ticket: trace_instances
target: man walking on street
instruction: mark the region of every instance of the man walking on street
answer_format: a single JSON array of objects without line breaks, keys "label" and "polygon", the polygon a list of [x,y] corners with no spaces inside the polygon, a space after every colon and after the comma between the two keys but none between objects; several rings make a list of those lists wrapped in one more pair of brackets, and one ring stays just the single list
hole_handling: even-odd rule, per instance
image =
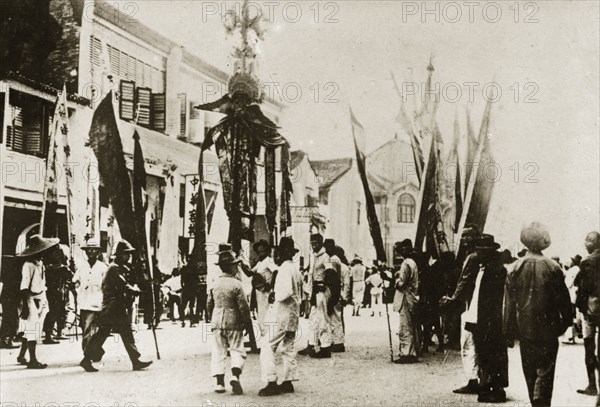
[{"label": "man walking on street", "polygon": [[572,321],[572,312],[569,294],[565,284],[562,271],[556,262],[544,256],[541,251],[550,246],[551,239],[544,225],[533,222],[522,229],[520,239],[530,252],[520,259],[508,276],[506,282],[506,294],[504,308],[504,331],[510,347],[515,339],[519,339],[522,364],[532,406],[551,406],[555,368],[558,351],[558,337],[564,333]]},{"label": "man walking on street", "polygon": [[100,260],[101,252],[101,247],[97,242],[89,241],[86,245],[82,246],[82,250],[86,253],[87,261],[84,261],[77,265],[77,269],[73,278],[73,282],[78,291],[78,301],[80,313],[80,323],[83,334],[82,343],[82,348],[84,351],[96,328],[96,322],[97,316],[102,306],[103,297],[102,292],[102,283],[107,270],[108,266]]},{"label": "man walking on street", "polygon": [[119,334],[131,361],[134,371],[140,370],[149,366],[152,362],[139,360],[140,354],[136,347],[133,333],[131,327],[131,295],[139,295],[141,291],[136,287],[129,284],[125,276],[129,274],[128,261],[135,250],[126,240],[122,240],[115,245],[114,262],[109,265],[102,284],[103,301],[101,310],[97,317],[98,330],[93,334],[84,350],[84,357],[79,365],[87,372],[95,372],[99,371],[92,365],[92,361],[100,361],[104,353],[103,344],[113,331]]},{"label": "man walking on street", "polygon": [[212,290],[213,294],[209,308],[213,309],[212,317],[214,341],[211,356],[211,365],[212,375],[216,378],[215,393],[225,393],[224,379],[225,373],[225,363],[228,351],[230,352],[232,377],[230,383],[233,394],[239,395],[244,393],[239,380],[247,357],[244,345],[244,330],[248,331],[253,330],[249,307],[242,284],[236,277],[239,261],[232,250],[221,250],[219,254],[219,259],[217,264],[223,272],[216,280]]},{"label": "man walking on street", "polygon": [[413,251],[413,247],[410,239],[406,239],[400,243],[400,252],[404,260],[401,265],[395,276],[395,283],[396,291],[394,299],[393,310],[399,312],[400,322],[399,330],[400,350],[399,357],[393,363],[406,364],[418,362],[417,351],[418,353],[418,336],[416,333],[415,308],[418,301],[418,290],[419,284],[417,263],[412,259]]},{"label": "man walking on street", "polygon": [[[297,380],[296,366],[297,367],[294,345],[299,318],[300,305],[302,293],[302,275],[293,259],[298,251],[295,247],[293,239],[289,237],[282,237],[279,246],[279,253],[282,263],[279,267],[274,282],[274,290],[269,299],[270,305],[266,313],[264,321],[267,333],[267,343],[261,347],[260,361],[264,380],[268,382],[267,386],[259,391],[259,396],[268,396],[294,392],[292,381]],[[278,367],[282,372],[280,378],[283,382],[277,386],[277,373]],[[281,358],[276,358],[276,353],[280,354]]]},{"label": "man walking on street", "polygon": [[330,316],[332,340],[331,352],[345,352],[345,338],[343,320],[343,307],[342,302],[343,296],[342,292],[343,284],[342,285],[343,277],[342,268],[343,264],[338,254],[337,247],[333,239],[325,239],[324,244],[326,252],[329,257],[335,271],[337,283],[334,286],[330,287],[332,294],[331,302],[335,296],[338,300],[333,303],[333,308]]}]

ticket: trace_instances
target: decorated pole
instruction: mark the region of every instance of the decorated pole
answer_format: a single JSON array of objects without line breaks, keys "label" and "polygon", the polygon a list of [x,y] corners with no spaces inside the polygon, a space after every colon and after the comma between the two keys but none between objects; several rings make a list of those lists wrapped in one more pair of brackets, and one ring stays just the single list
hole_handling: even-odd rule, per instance
[{"label": "decorated pole", "polygon": [[[234,71],[228,82],[228,93],[216,101],[197,106],[197,109],[222,113],[226,116],[207,132],[201,148],[198,172],[202,186],[203,178],[203,152],[214,145],[217,153],[225,208],[230,224],[228,239],[234,251],[239,253],[242,240],[254,241],[254,223],[257,207],[257,159],[264,151],[265,163],[265,183],[266,219],[272,243],[276,243],[276,226],[277,210],[275,164],[275,149],[281,148],[282,191],[281,195],[279,228],[290,226],[289,201],[292,187],[289,178],[289,145],[279,132],[278,126],[263,114],[260,105],[264,98],[261,82],[256,74],[257,68],[257,58],[264,32],[260,25],[262,18],[260,14],[251,17],[248,2],[244,1],[240,14],[233,10],[227,12],[225,20],[225,29],[228,34],[240,31],[242,43],[234,48]],[[201,274],[206,274],[206,205],[203,188],[196,199],[196,214],[194,246],[189,264]]]}]

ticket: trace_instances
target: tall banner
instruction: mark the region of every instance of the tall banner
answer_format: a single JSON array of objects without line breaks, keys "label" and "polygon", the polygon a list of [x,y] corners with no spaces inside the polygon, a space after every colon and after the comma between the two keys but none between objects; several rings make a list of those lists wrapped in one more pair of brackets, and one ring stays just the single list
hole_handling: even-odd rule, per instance
[{"label": "tall banner", "polygon": [[66,83],[59,97],[57,110],[60,122],[60,131],[62,136],[63,158],[64,159],[63,164],[66,186],[67,206],[66,205],[67,219],[67,229],[69,241],[68,245],[72,250],[72,245],[76,243],[76,237],[73,228],[74,223],[73,208],[73,193],[74,185],[73,174],[71,168],[71,153],[69,143],[69,122],[67,106],[67,98]]},{"label": "tall banner", "polygon": [[58,237],[58,213],[57,215],[58,206],[57,169],[56,171],[58,146],[57,141],[57,133],[59,132],[62,121],[59,111],[60,105],[60,94],[57,99],[53,121],[50,130],[48,152],[46,160],[46,166],[43,195],[43,201],[40,225],[40,234],[45,237]]},{"label": "tall banner", "polygon": [[380,225],[378,220],[373,197],[369,187],[365,165],[365,156],[363,151],[365,138],[364,129],[353,114],[352,109],[350,109],[351,121],[355,149],[358,169],[363,186],[365,195],[367,219],[369,224],[370,232],[376,251],[377,260],[383,262],[387,262],[385,250],[381,233]]},{"label": "tall banner", "polygon": [[111,205],[114,217],[118,224],[120,235],[130,243],[137,242],[131,195],[131,182],[126,164],[120,135],[114,112],[112,90],[101,102],[94,113],[89,135],[91,145],[97,158],[100,175]]},{"label": "tall banner", "polygon": [[431,222],[435,220],[436,202],[436,185],[437,161],[436,140],[432,136],[430,143],[430,151],[424,174],[424,179],[421,185],[416,211],[417,217],[416,219],[417,227],[414,247],[421,250],[427,233],[431,226]]},{"label": "tall banner", "polygon": [[[480,231],[484,231],[496,177],[496,165],[491,151],[490,138],[491,103],[488,99],[479,134],[479,144],[475,154],[474,163],[470,177],[474,181],[467,184],[467,191],[465,197],[465,202],[458,232],[459,236],[466,224],[477,226]],[[490,174],[493,170],[494,174]]]},{"label": "tall banner", "polygon": [[453,153],[452,153],[455,165],[456,165],[455,177],[454,200],[454,221],[453,232],[457,234],[463,209],[463,205],[462,190],[460,166],[459,152],[460,134],[460,130],[457,116],[455,117],[454,130],[454,142]]},{"label": "tall banner", "polygon": [[148,252],[149,248],[146,227],[146,213],[147,203],[145,195],[146,187],[146,180],[145,161],[141,147],[139,134],[136,129],[133,136],[134,142],[133,167],[133,196],[136,240],[135,241],[140,269],[146,281],[150,280],[151,275]]}]

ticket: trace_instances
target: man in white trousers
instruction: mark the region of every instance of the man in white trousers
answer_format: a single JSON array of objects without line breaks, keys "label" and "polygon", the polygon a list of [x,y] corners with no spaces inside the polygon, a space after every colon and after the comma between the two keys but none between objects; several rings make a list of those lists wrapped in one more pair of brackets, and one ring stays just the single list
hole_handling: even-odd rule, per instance
[{"label": "man in white trousers", "polygon": [[[274,276],[274,289],[269,298],[269,306],[264,319],[267,343],[262,346],[260,358],[263,380],[267,381],[267,386],[259,391],[259,396],[271,396],[283,393],[293,393],[294,389],[292,382],[297,380],[297,371],[296,353],[294,345],[298,324],[302,290],[302,276],[294,257],[298,251],[295,247],[293,239],[289,237],[282,237],[280,243],[278,251],[282,262]],[[276,353],[280,354],[281,358],[276,358]],[[278,386],[277,382],[278,378],[282,381]],[[281,370],[280,376],[276,373]]]},{"label": "man in white trousers", "polygon": [[[451,297],[443,297],[440,302],[441,307],[461,306],[466,310],[471,301],[479,268],[479,263],[475,251],[475,242],[480,238],[480,231],[474,226],[464,228],[461,238],[461,245],[466,257],[462,264],[462,268],[458,283],[454,293]],[[463,368],[468,381],[466,385],[452,391],[458,394],[477,394],[479,390],[478,372],[479,368],[476,356],[472,333],[465,329],[465,311],[461,317],[461,352]]]}]

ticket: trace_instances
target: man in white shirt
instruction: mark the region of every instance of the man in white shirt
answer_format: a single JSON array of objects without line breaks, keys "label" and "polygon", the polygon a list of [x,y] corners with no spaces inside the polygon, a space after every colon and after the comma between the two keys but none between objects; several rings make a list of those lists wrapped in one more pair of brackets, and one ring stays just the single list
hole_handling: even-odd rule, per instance
[{"label": "man in white shirt", "polygon": [[101,256],[101,247],[96,241],[90,241],[80,248],[86,253],[87,260],[77,264],[77,269],[73,278],[78,294],[78,304],[80,312],[80,324],[83,333],[82,346],[84,350],[96,329],[96,321],[98,313],[102,307],[103,296],[102,291],[102,283],[108,266],[100,260]]},{"label": "man in white shirt", "polygon": [[253,245],[253,249],[258,256],[258,261],[255,266],[251,269],[253,275],[252,282],[253,289],[255,290],[257,313],[257,319],[262,337],[266,335],[264,323],[264,319],[269,305],[268,300],[269,294],[271,291],[273,274],[278,269],[271,255],[271,248],[267,240],[261,239]]},{"label": "man in white shirt", "polygon": [[178,312],[180,316],[183,311],[181,308],[181,293],[182,289],[181,278],[179,269],[174,268],[172,272],[171,276],[162,286],[165,291],[165,294],[168,295],[168,303],[171,321],[174,322],[176,321],[175,314],[175,304],[177,304]]},{"label": "man in white shirt", "polygon": [[[282,237],[279,246],[279,255],[283,262],[274,277],[274,290],[269,297],[269,304],[264,320],[267,343],[262,346],[260,357],[263,379],[269,384],[259,391],[259,396],[270,396],[285,393],[291,393],[295,391],[291,381],[297,380],[296,370],[297,366],[294,343],[298,327],[299,315],[302,292],[302,277],[294,257],[298,251],[295,247],[293,239],[289,237]],[[277,385],[278,369],[282,372],[279,377],[282,381],[281,385]],[[280,354],[282,358],[276,358],[276,351]]]}]

